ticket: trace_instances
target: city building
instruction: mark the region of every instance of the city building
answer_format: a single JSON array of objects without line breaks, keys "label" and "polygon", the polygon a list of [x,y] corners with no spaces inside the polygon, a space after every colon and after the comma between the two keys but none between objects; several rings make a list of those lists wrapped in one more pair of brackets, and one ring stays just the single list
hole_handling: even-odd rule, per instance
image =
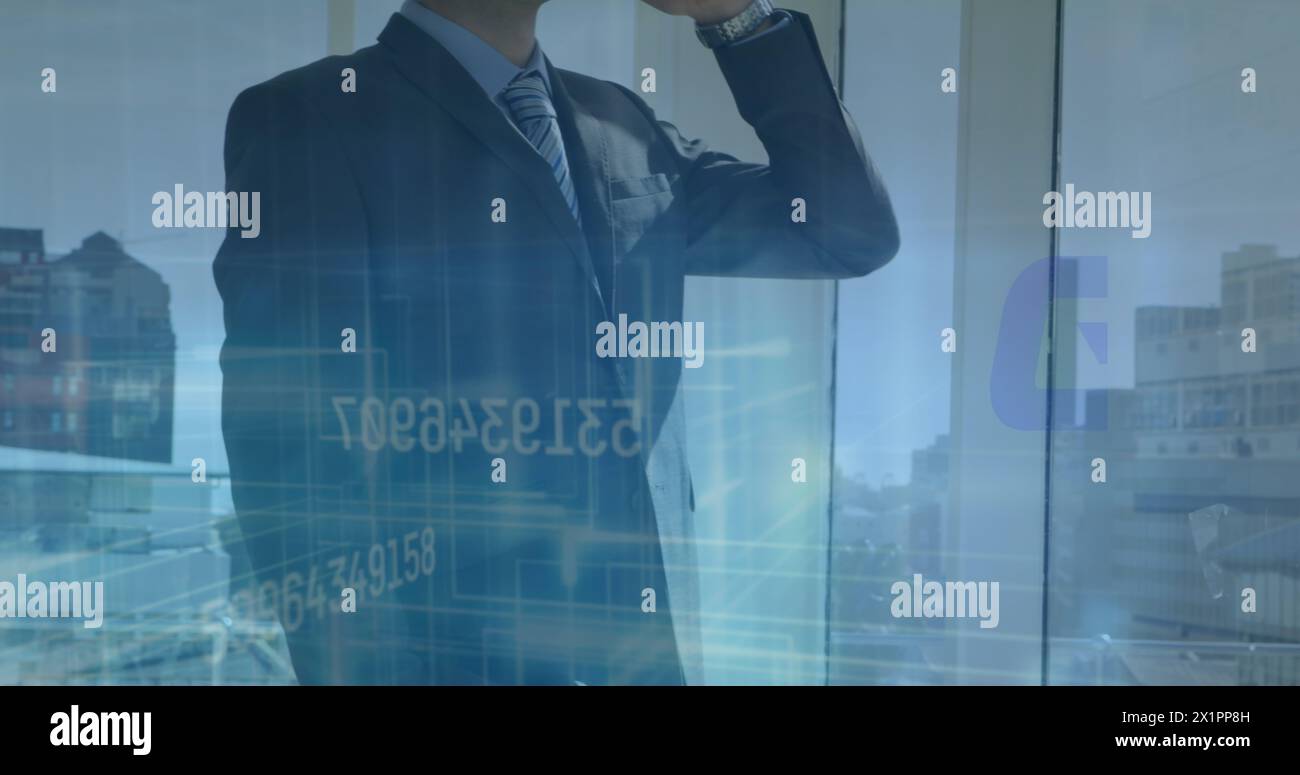
[{"label": "city building", "polygon": [[[1105,634],[1122,639],[1199,655],[1181,673],[1184,682],[1300,683],[1300,641],[1300,612],[1287,606],[1300,592],[1300,496],[1300,328],[1300,257],[1281,257],[1273,246],[1247,245],[1223,255],[1219,306],[1153,306],[1136,309],[1135,388],[1090,391],[1086,401],[1091,417],[1105,404],[1110,419],[1107,428],[1058,433],[1053,449],[1057,502],[1053,518],[1055,546],[1050,562],[1055,635]],[[1168,672],[1168,655],[1115,651],[1122,666],[1110,679],[1143,683],[1174,681],[1178,676]],[[1106,459],[1106,483],[1094,483],[1088,475],[1095,456]],[[1254,591],[1256,611],[1242,610],[1247,589]]]},{"label": "city building", "polygon": [[120,244],[101,231],[85,239],[79,248],[62,257],[47,256],[40,230],[0,229],[0,445],[170,463],[176,342],[170,320],[170,292],[159,274],[124,252]]}]

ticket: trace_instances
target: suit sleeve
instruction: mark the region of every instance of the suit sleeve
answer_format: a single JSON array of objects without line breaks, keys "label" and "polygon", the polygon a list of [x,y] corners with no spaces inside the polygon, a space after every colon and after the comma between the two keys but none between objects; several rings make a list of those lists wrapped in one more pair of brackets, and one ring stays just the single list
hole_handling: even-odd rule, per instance
[{"label": "suit sleeve", "polygon": [[[786,278],[844,278],[864,275],[886,264],[899,249],[898,228],[886,189],[863,147],[855,126],[838,99],[807,15],[791,12],[794,22],[745,43],[717,49],[716,56],[742,116],[754,129],[769,155],[769,165],[744,163],[728,155],[708,150],[700,140],[688,140],[668,122],[657,122],[680,161],[688,207],[687,273],[703,275]],[[795,199],[804,202],[806,222],[795,222]]]},{"label": "suit sleeve", "polygon": [[[360,202],[346,162],[322,119],[314,118],[305,101],[271,82],[247,90],[236,99],[228,118],[225,151],[227,191],[257,193],[260,203],[260,235],[247,238],[232,224],[214,262],[214,277],[223,302],[226,337],[221,353],[223,426],[237,514],[262,601],[271,600],[286,632],[295,670],[301,683],[331,683],[358,680],[340,644],[348,637],[339,616],[338,592],[331,587],[327,558],[348,544],[329,519],[329,470],[346,465],[322,449],[323,420],[320,407],[330,405],[321,388],[322,349],[328,345],[337,353],[340,331],[322,317],[323,301],[338,296],[337,287],[348,280],[334,267],[366,265]],[[363,626],[359,620],[349,620],[345,627]]]}]

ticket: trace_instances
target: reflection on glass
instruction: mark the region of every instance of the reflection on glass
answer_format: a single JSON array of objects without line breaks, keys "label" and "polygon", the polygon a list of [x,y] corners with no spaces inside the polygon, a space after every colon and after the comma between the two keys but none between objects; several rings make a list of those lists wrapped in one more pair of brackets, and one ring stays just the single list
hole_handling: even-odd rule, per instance
[{"label": "reflection on glass", "polygon": [[[0,15],[0,102],[6,106],[0,144],[6,151],[0,197],[0,583],[104,579],[103,626],[97,629],[50,618],[7,618],[0,627],[0,683],[283,683],[295,680],[269,599],[253,582],[232,513],[220,429],[215,352],[224,332],[210,262],[222,235],[216,230],[153,231],[149,227],[152,193],[180,182],[196,189],[220,189],[224,113],[241,88],[324,53],[326,4],[305,0],[269,4],[244,0],[208,7],[153,3],[91,5],[54,1],[40,4],[6,4]],[[57,65],[57,93],[44,93],[24,76]]]},{"label": "reflection on glass", "polygon": [[[1300,22],[1300,7],[1283,1],[1230,5],[1201,2],[1066,2],[1064,19],[1063,146],[1061,180],[1086,190],[1150,191],[1153,210],[1151,237],[1133,241],[1126,230],[1068,229],[1059,232],[1062,256],[1106,256],[1110,278],[1108,299],[1078,304],[1078,320],[1104,320],[1109,330],[1109,358],[1078,345],[1074,383],[1061,371],[1055,384],[1087,391],[1082,427],[1054,434],[1049,597],[1050,679],[1059,683],[1296,683],[1300,678],[1300,498],[1295,475],[1300,456],[1300,241],[1293,216],[1300,206],[1293,183],[1298,161],[1292,129],[1300,118],[1300,93],[1290,77],[1298,52],[1291,32]],[[1106,461],[1105,483],[1088,476],[1098,457]],[[1247,66],[1269,86],[1247,88]],[[1070,336],[1069,320],[1058,313],[1058,337]]]},{"label": "reflection on glass", "polygon": [[897,581],[944,580],[941,532],[948,501],[951,356],[936,346],[952,319],[956,184],[957,101],[937,88],[939,73],[951,64],[959,45],[961,3],[891,2],[847,5],[844,100],[850,111],[859,116],[862,135],[887,181],[904,238],[899,257],[876,275],[839,282],[831,564],[830,683],[942,683],[945,671],[938,648],[950,623],[942,619],[896,618],[891,614],[891,586]]},{"label": "reflection on glass", "polygon": [[[0,306],[6,310],[0,336],[0,374],[5,374],[0,396],[0,411],[6,419],[0,430],[0,445],[162,462],[171,460],[173,388],[176,343],[170,319],[169,290],[159,274],[125,252],[119,243],[101,231],[85,239],[79,248],[64,256],[46,256],[42,231],[0,228]],[[58,360],[39,357],[38,352],[63,352]]]}]

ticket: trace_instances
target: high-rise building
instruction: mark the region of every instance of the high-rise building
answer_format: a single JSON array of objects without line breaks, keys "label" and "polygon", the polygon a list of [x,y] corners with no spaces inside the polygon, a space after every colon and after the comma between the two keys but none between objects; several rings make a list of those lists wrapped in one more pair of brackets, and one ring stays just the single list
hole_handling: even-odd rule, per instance
[{"label": "high-rise building", "polygon": [[0,445],[170,463],[176,340],[171,326],[169,289],[159,274],[123,251],[120,244],[101,231],[85,239],[80,247],[63,257],[47,257],[40,230],[0,229]]},{"label": "high-rise building", "polygon": [[[1079,506],[1056,510],[1053,529],[1085,547],[1081,552],[1053,551],[1051,593],[1061,613],[1053,629],[1057,633],[1105,632],[1122,638],[1160,641],[1300,643],[1300,612],[1278,604],[1267,610],[1257,600],[1294,601],[1300,593],[1300,554],[1286,549],[1300,545],[1300,387],[1300,257],[1280,257],[1273,246],[1249,245],[1223,255],[1219,306],[1155,306],[1136,309],[1135,388],[1089,392],[1089,415],[1106,403],[1110,427],[1064,434],[1054,445],[1056,471],[1087,471],[1094,455],[1104,455],[1107,475],[1102,487],[1082,476],[1059,478],[1058,493]],[[1220,649],[1204,665],[1233,682],[1300,682],[1300,656],[1242,650]],[[1256,611],[1242,611],[1247,588],[1256,593]],[[1129,670],[1139,682],[1141,667]]]}]

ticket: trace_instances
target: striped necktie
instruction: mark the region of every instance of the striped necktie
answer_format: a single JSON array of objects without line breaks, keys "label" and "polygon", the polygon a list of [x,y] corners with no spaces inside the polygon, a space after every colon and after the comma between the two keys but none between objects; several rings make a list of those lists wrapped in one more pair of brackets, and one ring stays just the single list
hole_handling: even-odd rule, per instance
[{"label": "striped necktie", "polygon": [[512,112],[519,130],[550,166],[562,194],[575,220],[581,226],[581,220],[577,199],[555,110],[547,90],[546,83],[537,70],[530,70],[517,76],[503,91],[503,97]]}]

